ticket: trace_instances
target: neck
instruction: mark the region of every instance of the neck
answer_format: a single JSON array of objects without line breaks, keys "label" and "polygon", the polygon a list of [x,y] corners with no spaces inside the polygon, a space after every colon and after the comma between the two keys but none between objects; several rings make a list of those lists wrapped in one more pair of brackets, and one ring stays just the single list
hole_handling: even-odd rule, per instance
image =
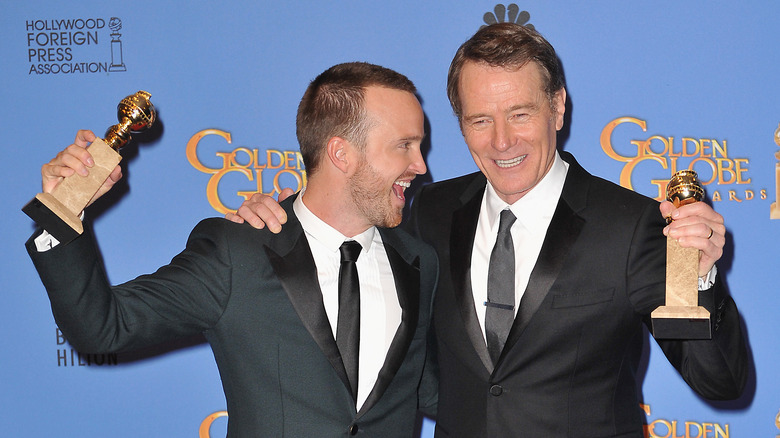
[{"label": "neck", "polygon": [[363,232],[373,225],[364,218],[358,214],[347,190],[343,185],[321,184],[315,179],[310,179],[302,196],[302,200],[308,209],[320,219],[347,237],[353,237]]}]

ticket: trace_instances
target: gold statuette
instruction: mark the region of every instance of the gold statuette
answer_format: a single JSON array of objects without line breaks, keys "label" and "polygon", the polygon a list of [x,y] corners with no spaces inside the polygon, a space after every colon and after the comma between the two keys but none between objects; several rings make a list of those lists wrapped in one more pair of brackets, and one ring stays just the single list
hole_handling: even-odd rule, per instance
[{"label": "gold statuette", "polygon": [[[703,307],[698,305],[698,280],[699,250],[694,248],[682,248],[675,238],[667,236],[666,287],[665,305],[657,308],[651,314],[654,337],[660,339],[711,339],[709,312]],[[673,175],[667,187],[667,199],[677,207],[701,201],[705,194],[696,174],[693,170],[682,170]]]},{"label": "gold statuette", "polygon": [[117,151],[131,140],[130,132],[144,131],[153,124],[156,118],[156,112],[150,100],[151,95],[145,91],[140,91],[123,99],[118,105],[117,116],[120,123],[109,128],[104,139],[95,139],[88,149],[95,163],[86,177],[74,174],[66,178],[50,193],[40,193],[21,209],[40,226],[62,243],[68,242],[82,233],[83,228],[79,215],[83,210],[123,157]]}]

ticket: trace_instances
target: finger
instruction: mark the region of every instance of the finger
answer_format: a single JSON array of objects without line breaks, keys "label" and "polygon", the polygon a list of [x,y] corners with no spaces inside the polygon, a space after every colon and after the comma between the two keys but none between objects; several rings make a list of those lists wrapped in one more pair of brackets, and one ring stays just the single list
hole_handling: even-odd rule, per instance
[{"label": "finger", "polygon": [[229,212],[225,214],[225,219],[229,220],[236,223],[244,223],[245,221],[239,216],[232,212]]},{"label": "finger", "polygon": [[703,223],[699,223],[674,230],[670,234],[674,236],[677,235],[676,239],[680,246],[684,248],[691,248],[699,250],[700,257],[699,270],[699,276],[706,275],[715,263],[723,254],[723,250],[726,241],[725,232],[720,232]]},{"label": "finger", "polygon": [[673,219],[664,230],[664,234],[679,237],[683,235],[692,235],[691,232],[679,231],[685,227],[702,223],[713,229],[715,233],[725,234],[724,218],[712,209],[708,204],[701,202],[685,205],[675,209],[671,203],[663,203],[660,209]]},{"label": "finger", "polygon": [[43,165],[41,169],[42,177],[45,179],[57,179],[69,176],[77,172],[73,167],[71,167],[63,164],[59,161],[52,160],[52,161]]},{"label": "finger", "polygon": [[236,213],[244,219],[244,220],[257,229],[261,229],[267,226],[270,231],[274,233],[280,232],[282,225],[277,218],[268,207],[260,203],[256,203],[247,201],[239,207]]},{"label": "finger", "polygon": [[49,167],[49,170],[54,171],[63,167],[70,168],[80,174],[86,176],[88,173],[88,168],[94,166],[94,161],[87,149],[74,144],[72,144],[59,153],[48,163]]},{"label": "finger", "polygon": [[704,250],[700,251],[699,276],[702,277],[706,275],[712,268],[716,262],[720,259],[723,254],[723,245],[718,245],[713,242]]},{"label": "finger", "polygon": [[716,238],[716,242],[720,241],[722,236],[720,232],[716,234],[715,228],[703,222],[700,222],[685,226],[680,226],[677,223],[670,225],[669,236],[676,238],[682,247],[696,247],[703,250],[706,245],[711,243],[713,238]]},{"label": "finger", "polygon": [[59,163],[64,166],[72,168],[78,173],[85,177],[88,173],[88,169],[94,166],[94,159],[88,150],[77,145],[73,144],[68,147],[58,155]]},{"label": "finger", "polygon": [[[277,223],[281,226],[287,222],[287,214],[277,201],[270,197],[265,196],[261,196],[261,204],[274,216],[268,216],[259,213],[266,213],[265,210],[255,210],[259,217],[263,219],[266,223],[271,224]],[[283,192],[289,189],[284,189]]]},{"label": "finger", "polygon": [[91,155],[86,148],[96,137],[93,132],[86,130],[80,130],[77,133],[73,143],[60,152],[50,161],[41,167],[42,183],[43,192],[50,193],[63,179],[76,173],[82,176],[87,176],[89,172],[89,168],[94,166],[94,161]]},{"label": "finger", "polygon": [[88,167],[94,164],[90,154],[84,149],[75,145],[71,145],[59,153],[49,162],[43,165],[41,169],[43,191],[47,193],[51,192],[62,179],[77,173],[82,176],[88,176]]},{"label": "finger", "polygon": [[76,135],[74,142],[74,144],[80,147],[85,148],[94,141],[97,137],[92,131],[88,130],[79,130]]},{"label": "finger", "polygon": [[723,217],[718,213],[713,210],[711,206],[704,202],[697,202],[685,205],[678,208],[672,212],[672,218],[675,220],[692,217],[700,217],[713,222],[723,222]]},{"label": "finger", "polygon": [[123,176],[122,169],[120,165],[117,165],[113,171],[109,175],[108,179],[112,182],[112,185],[121,180],[122,176]]},{"label": "finger", "polygon": [[99,190],[99,194],[101,195],[111,189],[123,176],[121,166],[117,165],[114,169],[109,175]]},{"label": "finger", "polygon": [[[278,200],[280,202],[284,200],[295,193],[296,192],[292,189],[288,187],[286,187],[279,193]],[[284,222],[285,224],[286,222],[286,216]]]},{"label": "finger", "polygon": [[93,203],[104,194],[108,192],[122,177],[121,166],[117,165],[112,171],[100,187],[95,194],[90,200],[87,206],[91,205]]},{"label": "finger", "polygon": [[672,212],[676,209],[672,203],[668,201],[664,201],[659,204],[659,209],[663,218],[671,218],[672,214]]},{"label": "finger", "polygon": [[675,238],[679,240],[686,237],[711,238],[716,235],[721,237],[725,236],[726,230],[722,217],[710,218],[705,218],[701,216],[690,216],[679,219],[676,219],[665,228],[664,234]]}]

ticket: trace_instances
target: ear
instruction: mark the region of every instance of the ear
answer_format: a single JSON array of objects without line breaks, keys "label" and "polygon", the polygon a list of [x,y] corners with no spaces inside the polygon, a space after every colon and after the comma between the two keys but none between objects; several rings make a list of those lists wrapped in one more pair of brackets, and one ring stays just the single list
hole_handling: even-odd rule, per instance
[{"label": "ear", "polygon": [[562,129],[564,122],[565,107],[566,97],[566,91],[564,87],[556,92],[553,98],[553,104],[556,114],[555,113],[556,122],[556,130]]},{"label": "ear", "polygon": [[348,173],[351,156],[349,152],[351,148],[351,143],[348,141],[340,137],[333,137],[327,142],[326,151],[327,157],[330,163],[344,173]]}]

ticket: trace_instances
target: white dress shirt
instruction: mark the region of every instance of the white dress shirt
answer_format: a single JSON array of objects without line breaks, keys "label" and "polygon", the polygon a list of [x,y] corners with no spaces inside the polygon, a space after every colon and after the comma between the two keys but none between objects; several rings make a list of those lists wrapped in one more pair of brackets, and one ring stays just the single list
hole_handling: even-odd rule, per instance
[{"label": "white dress shirt", "polygon": [[402,312],[398,299],[393,275],[380,233],[373,227],[360,234],[349,239],[314,215],[305,205],[301,195],[293,202],[293,209],[304,230],[315,262],[324,305],[335,340],[338,315],[338,279],[340,263],[340,247],[345,240],[354,240],[360,243],[363,248],[356,262],[360,287],[360,331],[357,408],[359,410],[373,388],[384,362],[391,343],[400,324]]},{"label": "white dress shirt", "polygon": [[535,265],[550,223],[562,191],[569,165],[557,153],[551,169],[536,186],[511,206],[499,198],[491,184],[487,183],[480,210],[472,255],[470,275],[475,307],[480,326],[484,337],[487,294],[488,267],[491,253],[496,241],[501,211],[509,207],[517,219],[511,227],[515,256],[515,316],[519,307],[520,301],[528,283],[532,270]]}]

